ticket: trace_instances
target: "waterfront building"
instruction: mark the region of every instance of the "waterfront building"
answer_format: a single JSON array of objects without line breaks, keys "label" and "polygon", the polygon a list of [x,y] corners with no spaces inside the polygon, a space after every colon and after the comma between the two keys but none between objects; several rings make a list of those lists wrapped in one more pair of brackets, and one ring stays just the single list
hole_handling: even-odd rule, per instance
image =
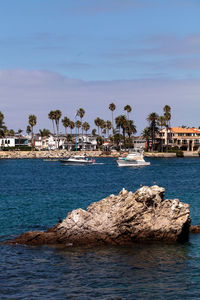
[{"label": "waterfront building", "polygon": [[188,151],[199,152],[200,150],[200,130],[196,128],[192,128],[174,127],[169,127],[168,130],[168,134],[166,128],[164,128],[160,130],[158,135],[157,136],[157,143],[163,143],[166,147],[167,143],[167,134],[168,136],[168,145],[171,147],[176,147],[183,151]]}]

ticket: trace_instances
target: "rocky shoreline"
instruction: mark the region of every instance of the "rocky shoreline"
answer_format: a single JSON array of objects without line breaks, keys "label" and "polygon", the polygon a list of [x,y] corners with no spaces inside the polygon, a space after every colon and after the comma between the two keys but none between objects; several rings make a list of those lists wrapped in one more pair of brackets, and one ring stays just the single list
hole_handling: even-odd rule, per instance
[{"label": "rocky shoreline", "polygon": [[[178,199],[164,199],[165,189],[156,185],[150,187],[146,186],[142,187],[134,193],[124,189],[117,195],[111,195],[97,202],[92,203],[88,206],[87,210],[79,209],[74,210],[68,214],[66,218],[45,232],[39,231],[30,231],[23,234],[10,241],[4,242],[7,244],[20,244],[33,245],[56,244],[61,244],[67,246],[96,245],[126,245],[140,241],[184,242],[188,241],[191,224],[189,205],[179,201]],[[194,232],[198,232],[199,226],[194,227]]]},{"label": "rocky shoreline", "polygon": [[[52,151],[51,150],[47,151],[0,151],[0,159],[54,159],[58,159],[68,157],[72,155],[76,155],[74,151],[60,150],[56,150]],[[80,155],[84,155],[87,157],[118,157],[122,155],[126,156],[129,153],[127,152],[113,151],[109,152],[103,151],[79,151],[78,154]],[[145,152],[144,155],[146,157],[169,158],[176,157],[176,153],[159,153]],[[186,157],[199,157],[199,154],[195,152],[196,153],[192,152],[190,153],[188,152],[183,154]]]}]

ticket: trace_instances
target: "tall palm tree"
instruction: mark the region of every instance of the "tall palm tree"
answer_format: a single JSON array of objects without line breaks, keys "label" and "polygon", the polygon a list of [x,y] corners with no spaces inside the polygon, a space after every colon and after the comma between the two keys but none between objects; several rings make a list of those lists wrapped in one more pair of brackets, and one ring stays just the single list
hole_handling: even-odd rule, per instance
[{"label": "tall palm tree", "polygon": [[101,118],[100,125],[101,130],[101,134],[102,136],[102,132],[106,127],[106,122],[102,119]]},{"label": "tall palm tree", "polygon": [[[83,108],[79,108],[77,112],[77,114],[80,118],[81,120],[81,124],[82,122],[82,120],[85,114],[85,110]],[[82,129],[82,136],[83,134],[83,127]]]},{"label": "tall palm tree", "polygon": [[150,128],[148,127],[147,127],[143,130],[142,135],[142,137],[146,140],[147,150],[148,152],[149,148],[149,143],[151,136]]},{"label": "tall palm tree", "polygon": [[31,132],[31,128],[30,125],[27,125],[26,130],[26,131],[28,134],[28,136]]},{"label": "tall palm tree", "polygon": [[133,120],[127,120],[126,125],[126,130],[125,128],[127,135],[128,133],[129,141],[129,149],[130,147],[131,139],[131,135],[136,133],[137,132],[136,127]]},{"label": "tall palm tree", "polygon": [[127,111],[127,117],[129,121],[129,114],[132,110],[131,106],[130,105],[126,105],[124,108],[124,111]]},{"label": "tall palm tree", "polygon": [[53,127],[53,132],[55,136],[55,128],[54,124],[55,118],[55,111],[50,111],[48,115],[48,118],[52,121]]},{"label": "tall palm tree", "polygon": [[[163,126],[165,126],[166,122],[165,117],[163,116],[159,116],[158,119],[158,125],[160,126],[160,130],[162,130]],[[163,139],[161,135],[161,152],[163,152]]]},{"label": "tall palm tree", "polygon": [[59,131],[59,122],[62,115],[62,112],[59,110],[55,110],[54,112],[55,116],[54,117],[56,126],[57,136],[57,148],[59,148],[59,137],[58,139]]},{"label": "tall palm tree", "polygon": [[113,113],[116,108],[116,106],[113,102],[109,104],[109,109],[111,110],[112,114],[112,121],[113,133],[114,135],[114,118]]},{"label": "tall palm tree", "polygon": [[71,133],[72,135],[72,131],[75,127],[75,123],[74,122],[70,120],[69,127],[71,129]]},{"label": "tall palm tree", "polygon": [[70,119],[69,118],[65,116],[62,120],[62,123],[65,129],[65,135],[67,135],[67,129],[69,126]]},{"label": "tall palm tree", "polygon": [[99,128],[101,124],[101,120],[98,116],[94,121],[94,122],[98,129],[98,136],[99,134]]},{"label": "tall palm tree", "polygon": [[125,147],[125,137],[127,125],[127,119],[125,115],[121,115],[119,116],[115,119],[115,120],[117,128],[120,128],[118,129],[122,128],[123,137],[124,143],[124,149]]},{"label": "tall palm tree", "polygon": [[163,109],[164,113],[165,123],[166,121],[165,125],[166,129],[167,145],[166,151],[168,152],[168,146],[169,140],[168,131],[171,118],[171,107],[169,105],[165,105]]},{"label": "tall palm tree", "polygon": [[108,134],[109,137],[109,132],[112,127],[112,123],[108,120],[106,122],[106,127]]},{"label": "tall palm tree", "polygon": [[77,120],[76,123],[75,123],[78,130],[78,134],[79,136],[79,131],[82,125],[82,124],[80,120]]},{"label": "tall palm tree", "polygon": [[151,131],[152,145],[152,149],[154,152],[155,148],[155,135],[156,131],[158,131],[157,123],[158,119],[158,117],[159,117],[157,113],[153,112],[149,114],[147,118],[148,123],[149,121]]},{"label": "tall palm tree", "polygon": [[84,122],[82,126],[84,131],[86,132],[87,135],[87,132],[90,128],[90,126],[88,122]]},{"label": "tall palm tree", "polygon": [[33,147],[33,128],[37,123],[37,117],[35,115],[31,114],[30,116],[29,114],[29,125],[31,126],[32,140],[32,149]]},{"label": "tall palm tree", "polygon": [[21,133],[24,131],[22,129],[18,129],[18,133],[17,131],[19,139],[19,147],[21,143]]}]

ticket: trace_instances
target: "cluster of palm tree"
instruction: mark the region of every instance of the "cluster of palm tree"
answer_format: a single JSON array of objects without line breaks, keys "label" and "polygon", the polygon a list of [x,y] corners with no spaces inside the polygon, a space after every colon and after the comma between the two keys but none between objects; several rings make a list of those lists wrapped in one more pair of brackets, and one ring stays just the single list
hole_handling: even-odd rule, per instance
[{"label": "cluster of palm tree", "polygon": [[[171,117],[171,108],[169,105],[165,105],[163,108],[163,115],[160,115],[160,117],[157,113],[153,112],[148,115],[147,120],[149,122],[149,126],[144,129],[142,135],[145,139],[147,143],[147,150],[149,149],[150,141],[150,139],[152,144],[151,148],[153,152],[155,149],[155,139],[157,132],[158,134],[159,128],[161,131],[164,126],[166,129],[167,136],[166,141],[167,141],[166,150],[168,153],[168,141],[169,143],[168,131],[170,123]],[[161,150],[163,153],[163,139],[161,139]]]}]

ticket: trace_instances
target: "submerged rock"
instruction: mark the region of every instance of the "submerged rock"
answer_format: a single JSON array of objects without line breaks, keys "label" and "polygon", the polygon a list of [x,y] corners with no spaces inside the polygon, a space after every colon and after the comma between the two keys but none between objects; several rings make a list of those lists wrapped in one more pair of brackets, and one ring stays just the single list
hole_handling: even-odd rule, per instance
[{"label": "submerged rock", "polygon": [[132,243],[136,241],[162,241],[175,242],[188,240],[189,230],[191,221],[190,216],[189,205],[181,202],[177,199],[170,200],[168,199],[164,200],[165,189],[156,185],[150,187],[144,186],[134,193],[128,191],[124,189],[117,195],[111,195],[106,198],[92,204],[88,206],[87,210],[79,209],[74,210],[68,214],[66,218],[60,223],[45,232],[37,231],[32,231],[25,233],[13,240],[6,243],[12,244],[15,243],[33,245],[49,244],[84,245],[89,245],[114,244],[123,245]]}]

